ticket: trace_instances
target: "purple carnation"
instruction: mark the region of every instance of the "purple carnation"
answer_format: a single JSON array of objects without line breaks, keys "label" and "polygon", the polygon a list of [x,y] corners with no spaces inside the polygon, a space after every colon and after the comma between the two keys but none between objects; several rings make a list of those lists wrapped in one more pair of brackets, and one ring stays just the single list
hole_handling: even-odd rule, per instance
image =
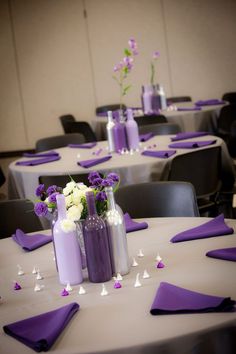
[{"label": "purple carnation", "polygon": [[45,185],[44,184],[40,184],[36,189],[35,193],[37,197],[41,197],[45,192]]},{"label": "purple carnation", "polygon": [[47,192],[48,196],[56,192],[58,191],[56,190],[58,190],[56,185],[51,185],[53,186],[49,186],[47,190]]},{"label": "purple carnation", "polygon": [[51,195],[49,195],[48,199],[49,203],[56,203],[56,196],[60,193],[57,192],[52,193]]},{"label": "purple carnation", "polygon": [[48,208],[46,203],[42,202],[39,202],[35,204],[34,209],[35,212],[37,216],[46,216],[48,212]]},{"label": "purple carnation", "polygon": [[98,201],[105,201],[107,198],[106,193],[103,191],[99,192],[98,192],[95,198],[97,202]]},{"label": "purple carnation", "polygon": [[94,171],[92,172],[90,172],[88,176],[89,183],[93,184],[93,180],[97,178],[101,178],[100,174],[98,172]]},{"label": "purple carnation", "polygon": [[112,179],[108,178],[104,179],[103,179],[101,184],[104,188],[105,187],[113,186],[114,182]]},{"label": "purple carnation", "polygon": [[112,172],[108,174],[107,177],[108,178],[114,181],[115,182],[119,182],[120,177],[119,176],[119,175],[113,172]]}]

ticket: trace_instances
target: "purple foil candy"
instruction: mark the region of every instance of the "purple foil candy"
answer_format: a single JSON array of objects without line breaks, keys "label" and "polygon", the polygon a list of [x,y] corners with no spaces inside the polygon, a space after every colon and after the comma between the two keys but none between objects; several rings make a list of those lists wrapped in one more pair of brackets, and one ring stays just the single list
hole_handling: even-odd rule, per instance
[{"label": "purple foil candy", "polygon": [[14,290],[21,290],[22,289],[19,283],[15,282],[14,286]]},{"label": "purple foil candy", "polygon": [[160,269],[165,267],[164,263],[161,261],[157,263],[156,267]]},{"label": "purple foil candy", "polygon": [[121,283],[117,280],[116,279],[114,286],[115,289],[118,289],[122,287]]},{"label": "purple foil candy", "polygon": [[61,293],[61,296],[68,296],[69,294],[69,292],[64,288]]}]

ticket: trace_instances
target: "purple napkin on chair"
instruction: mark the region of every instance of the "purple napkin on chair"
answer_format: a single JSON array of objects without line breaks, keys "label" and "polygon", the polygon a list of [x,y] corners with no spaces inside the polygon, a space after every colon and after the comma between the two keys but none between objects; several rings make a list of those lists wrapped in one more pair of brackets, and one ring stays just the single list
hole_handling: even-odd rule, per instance
[{"label": "purple napkin on chair", "polygon": [[110,155],[105,156],[100,158],[91,159],[82,161],[78,161],[77,164],[85,168],[89,168],[98,164],[105,162],[111,158],[112,156]]},{"label": "purple napkin on chair", "polygon": [[201,107],[197,106],[193,107],[177,107],[177,111],[200,111],[201,109]]},{"label": "purple napkin on chair", "polygon": [[37,158],[32,160],[28,160],[20,161],[16,162],[16,165],[23,166],[33,166],[48,163],[61,159],[62,158],[58,155],[56,156],[49,156],[41,158]]},{"label": "purple napkin on chair", "polygon": [[208,100],[200,100],[196,102],[195,101],[195,105],[200,106],[217,105],[220,105],[225,104],[225,101],[217,99],[210,99]]},{"label": "purple napkin on chair", "polygon": [[149,133],[141,134],[139,135],[139,139],[142,143],[143,142],[147,141],[153,137],[154,137],[154,133],[150,132]]},{"label": "purple napkin on chair", "polygon": [[215,249],[217,250],[208,251],[206,254],[206,256],[219,259],[231,261],[235,261],[236,263],[236,247],[232,247],[234,248]]},{"label": "purple napkin on chair", "polygon": [[43,234],[39,234],[29,235],[25,234],[21,229],[17,229],[15,233],[15,234],[12,235],[12,239],[21,246],[24,250],[29,251],[31,251],[40,247],[52,241],[52,236],[48,236]]},{"label": "purple napkin on chair", "polygon": [[90,149],[97,145],[97,142],[88,142],[90,143],[78,144],[68,144],[68,147],[73,148],[79,148],[86,149]]},{"label": "purple napkin on chair", "polygon": [[203,136],[208,135],[210,134],[206,132],[183,132],[181,133],[176,134],[176,136],[171,138],[172,141],[177,141],[191,138]]},{"label": "purple napkin on chair", "polygon": [[171,284],[166,282],[161,282],[154,299],[150,312],[153,315],[171,314],[186,313],[196,313],[219,312],[227,312],[234,311],[234,306],[236,302],[229,297],[221,297],[203,294],[180,287]]},{"label": "purple napkin on chair", "polygon": [[233,234],[234,232],[233,228],[227,226],[224,220],[224,216],[225,215],[221,214],[220,215],[209,221],[201,225],[182,232],[174,236],[170,241],[174,243],[177,242],[187,241],[191,240],[200,239],[224,235]]},{"label": "purple napkin on chair", "polygon": [[145,222],[137,222],[133,220],[132,219],[128,213],[125,213],[124,216],[124,218],[126,230],[127,233],[144,229],[148,228],[148,224]]},{"label": "purple napkin on chair", "polygon": [[4,326],[3,329],[5,333],[16,339],[37,352],[48,351],[52,346],[73,316],[79,309],[79,305],[75,302],[64,306],[52,311],[48,312],[29,318],[13,323]]},{"label": "purple napkin on chair", "polygon": [[25,153],[24,152],[23,157],[30,157],[28,158],[35,157],[48,157],[59,156],[59,153],[55,151],[51,150],[53,151],[46,152],[36,153]]},{"label": "purple napkin on chair", "polygon": [[168,158],[176,153],[176,150],[166,150],[154,151],[150,150],[146,150],[142,152],[142,155],[146,156],[162,158]]},{"label": "purple napkin on chair", "polygon": [[216,140],[209,140],[207,141],[193,141],[181,142],[173,143],[168,145],[169,148],[185,148],[187,149],[204,147],[205,146],[212,145],[216,143]]}]

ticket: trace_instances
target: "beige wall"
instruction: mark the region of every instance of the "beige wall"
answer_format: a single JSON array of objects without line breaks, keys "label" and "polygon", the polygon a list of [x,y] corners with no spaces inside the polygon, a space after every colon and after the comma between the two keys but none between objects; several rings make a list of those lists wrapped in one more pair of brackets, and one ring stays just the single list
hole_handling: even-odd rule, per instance
[{"label": "beige wall", "polygon": [[[72,113],[77,119],[91,121],[94,116],[95,106],[118,101],[118,88],[112,78],[114,64],[123,57],[123,49],[132,35],[137,40],[139,47],[139,55],[136,59],[135,66],[129,80],[133,87],[125,100],[126,105],[140,106],[141,85],[148,82],[150,58],[154,50],[158,50],[162,53],[157,66],[157,82],[162,83],[168,96],[172,95],[189,94],[194,100],[208,98],[221,98],[223,91],[236,91],[236,51],[235,47],[236,25],[235,17],[236,5],[235,0],[76,0],[1,0],[0,5],[0,77],[2,85],[0,87],[1,98],[0,111],[0,151],[20,150],[34,147],[36,140],[42,137],[63,133],[58,118],[61,114]],[[86,8],[87,17],[83,16]]]}]

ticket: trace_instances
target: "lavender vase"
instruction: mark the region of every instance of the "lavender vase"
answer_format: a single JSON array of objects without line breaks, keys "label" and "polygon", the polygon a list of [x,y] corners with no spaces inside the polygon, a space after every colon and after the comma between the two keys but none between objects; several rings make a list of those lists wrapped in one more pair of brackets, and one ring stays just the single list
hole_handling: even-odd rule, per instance
[{"label": "lavender vase", "polygon": [[161,97],[160,97],[158,89],[160,87],[157,85],[143,85],[142,88],[142,93],[141,98],[143,111],[145,115],[160,114],[161,106]]}]

